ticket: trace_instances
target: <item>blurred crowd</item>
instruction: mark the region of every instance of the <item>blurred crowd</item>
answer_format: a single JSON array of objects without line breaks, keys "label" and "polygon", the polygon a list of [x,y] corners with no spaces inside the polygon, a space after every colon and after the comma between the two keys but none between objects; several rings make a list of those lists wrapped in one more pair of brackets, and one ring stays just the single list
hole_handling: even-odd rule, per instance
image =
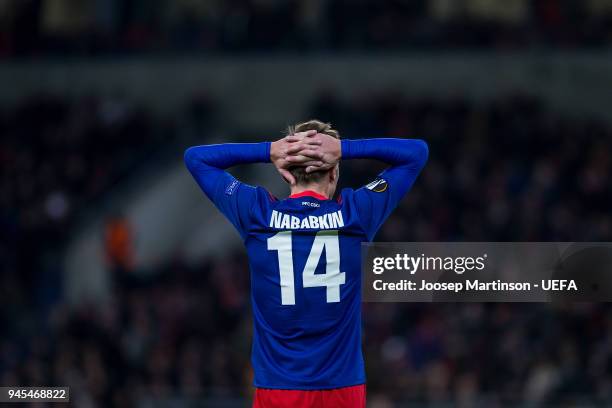
[{"label": "blurred crowd", "polygon": [[[588,118],[562,116],[548,111],[538,100],[525,95],[511,95],[481,104],[467,102],[461,99],[441,101],[421,99],[415,101],[393,93],[371,95],[348,102],[336,100],[333,92],[325,92],[314,104],[312,111],[314,117],[333,118],[335,125],[346,135],[362,138],[366,135],[415,137],[427,140],[431,153],[426,167],[409,196],[384,225],[380,239],[394,241],[612,241],[612,217],[609,210],[612,199],[612,128],[604,121]],[[371,163],[345,163],[341,183],[365,182],[371,175]]]},{"label": "blurred crowd", "polygon": [[248,291],[249,279],[243,254],[238,253],[233,257],[217,262],[208,262],[196,268],[189,268],[179,263],[170,265],[154,273],[153,278],[123,279],[117,285],[112,300],[101,305],[85,304],[77,309],[70,309],[68,305],[58,304],[50,314],[42,332],[35,337],[29,336],[20,342],[5,337],[1,340],[2,384],[70,385],[73,405],[80,407],[93,407],[202,406],[202,399],[219,399],[219,403],[205,406],[216,406],[233,401],[240,401],[248,394],[249,374],[248,366],[250,322],[248,318]]},{"label": "blurred crowd", "polygon": [[79,215],[83,215],[85,209],[99,205],[106,191],[140,165],[155,144],[165,139],[165,130],[162,121],[119,97],[100,98],[91,96],[70,100],[50,95],[38,95],[26,99],[17,105],[0,110],[0,294],[2,301],[0,316],[2,338],[7,338],[16,333],[32,334],[31,329],[43,326],[50,306],[61,298],[62,288],[61,252]]},{"label": "blurred crowd", "polygon": [[52,55],[95,55],[149,52],[281,50],[301,51],[318,50],[351,50],[421,48],[474,48],[485,47],[503,49],[542,47],[564,48],[609,46],[612,41],[612,0],[606,0],[266,0],[198,1],[194,0],[0,0],[0,57]]},{"label": "blurred crowd", "polygon": [[[100,307],[84,306],[72,311],[61,305],[55,308],[46,331],[22,344],[2,338],[3,384],[41,384],[70,385],[74,402],[80,407],[245,406],[250,397],[252,376],[249,364],[251,328],[249,305],[247,262],[242,253],[238,252],[192,269],[178,263],[169,265],[156,273],[153,278],[137,281],[116,291],[114,299]],[[518,406],[525,403],[537,406],[606,405],[612,397],[612,308],[607,304],[579,304],[560,310],[541,304],[371,304],[364,304],[364,350],[368,375],[368,397],[372,407],[393,407],[408,403],[426,403],[430,406],[443,406],[453,400],[453,406]]]},{"label": "blurred crowd", "polygon": [[13,107],[0,109],[0,163],[2,191],[1,209],[10,222],[37,229],[42,225],[69,219],[74,207],[82,207],[84,203],[100,196],[106,189],[138,164],[149,151],[151,145],[161,143],[168,135],[162,120],[119,96],[100,97],[94,96],[83,96],[72,99],[51,95],[42,94],[27,98]]},{"label": "blurred crowd", "polygon": [[[0,121],[1,211],[1,290],[0,383],[34,385],[71,385],[76,406],[188,406],[205,400],[212,406],[238,406],[249,398],[251,376],[249,364],[250,343],[249,274],[243,250],[189,268],[178,260],[147,274],[119,277],[129,269],[120,248],[116,250],[113,298],[103,305],[84,304],[74,309],[61,302],[61,288],[56,287],[62,270],[50,270],[44,254],[65,241],[71,217],[85,208],[112,183],[128,176],[128,169],[138,166],[142,146],[166,143],[157,119],[126,103],[89,98],[72,102],[46,96],[31,99],[15,110],[4,111]],[[452,100],[405,99],[401,94],[387,93],[343,101],[326,92],[313,101],[309,116],[332,121],[344,137],[397,136],[425,138],[430,146],[430,161],[411,192],[379,232],[378,241],[549,241],[612,241],[611,126],[596,119],[562,116],[549,111],[536,100],[520,94],[480,103]],[[577,304],[560,308],[544,304],[373,304],[364,304],[364,349],[368,374],[368,396],[374,407],[391,407],[404,402],[456,402],[481,406],[515,405],[525,400],[535,404],[592,404],[612,401],[612,308],[607,304]],[[342,164],[342,184],[354,187],[375,177],[371,163],[353,160]],[[129,229],[117,218],[109,226],[109,236],[119,243],[129,241]]]}]

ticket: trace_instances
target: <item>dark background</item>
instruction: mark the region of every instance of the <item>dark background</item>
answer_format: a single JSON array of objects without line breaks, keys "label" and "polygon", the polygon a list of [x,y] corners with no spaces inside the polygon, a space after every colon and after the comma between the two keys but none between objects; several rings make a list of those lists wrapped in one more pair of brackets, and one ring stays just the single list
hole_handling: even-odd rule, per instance
[{"label": "dark background", "polygon": [[[212,142],[277,139],[287,124],[315,117],[332,123],[344,137],[419,137],[430,143],[430,159],[414,188],[378,233],[377,241],[611,241],[612,235],[611,132],[607,92],[611,88],[612,1],[522,0],[403,1],[399,0],[260,0],[202,1],[2,0],[0,10],[0,386],[70,386],[73,405],[86,407],[213,406],[248,406],[251,394],[249,276],[244,252],[229,223],[214,217],[212,208],[199,196],[193,212],[182,213],[168,206],[184,199],[159,186],[183,186],[198,194],[181,162],[184,147]],[[369,406],[603,406],[612,404],[612,310],[607,303],[543,304],[370,304],[363,304]],[[363,162],[342,164],[341,184],[356,187],[372,179],[381,166]],[[249,181],[268,184],[281,196],[287,192],[275,174],[259,167],[237,171]],[[160,192],[157,200],[140,193],[144,188]],[[140,203],[163,202],[162,208],[138,207]]]}]

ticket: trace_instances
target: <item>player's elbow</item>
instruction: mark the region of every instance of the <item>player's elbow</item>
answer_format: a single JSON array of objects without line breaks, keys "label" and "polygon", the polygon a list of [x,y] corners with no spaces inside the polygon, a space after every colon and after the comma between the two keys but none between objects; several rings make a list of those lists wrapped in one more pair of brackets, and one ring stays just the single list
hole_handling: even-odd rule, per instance
[{"label": "player's elbow", "polygon": [[415,155],[417,163],[421,169],[425,165],[428,159],[429,155],[429,148],[427,143],[424,140],[418,139],[415,142]]},{"label": "player's elbow", "polygon": [[184,162],[186,166],[189,170],[193,169],[197,163],[197,150],[196,152],[197,147],[193,146],[195,147],[190,147],[184,151]]}]

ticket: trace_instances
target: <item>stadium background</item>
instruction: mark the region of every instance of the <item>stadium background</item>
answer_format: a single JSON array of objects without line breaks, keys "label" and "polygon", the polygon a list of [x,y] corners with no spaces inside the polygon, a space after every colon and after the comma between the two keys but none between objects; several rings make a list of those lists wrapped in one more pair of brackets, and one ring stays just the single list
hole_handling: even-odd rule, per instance
[{"label": "stadium background", "polygon": [[[249,277],[239,238],[203,197],[181,164],[183,148],[195,143],[277,139],[287,124],[314,116],[333,123],[347,138],[398,136],[424,138],[430,145],[430,160],[414,188],[378,234],[378,241],[449,240],[494,241],[612,241],[612,198],[611,169],[612,1],[526,0],[290,0],[193,1],[189,0],[0,0],[0,381],[2,385],[70,385],[75,407],[247,406],[250,398],[249,348],[250,344]],[[370,407],[418,406],[605,406],[612,402],[612,310],[608,304],[578,304],[562,307],[539,304],[364,304],[364,350],[367,366]],[[236,169],[237,176],[262,184],[281,196],[287,191],[270,165]],[[355,186],[372,178],[380,164],[342,163],[341,184]]]}]

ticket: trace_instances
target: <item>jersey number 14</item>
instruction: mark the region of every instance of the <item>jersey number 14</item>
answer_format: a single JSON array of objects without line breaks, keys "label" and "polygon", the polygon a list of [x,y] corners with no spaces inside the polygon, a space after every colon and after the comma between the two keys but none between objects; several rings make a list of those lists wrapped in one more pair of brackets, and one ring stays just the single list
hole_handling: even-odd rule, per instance
[{"label": "jersey number 14", "polygon": [[[303,288],[318,287],[326,287],[326,298],[328,303],[340,302],[340,285],[345,284],[345,273],[340,271],[340,256],[338,231],[319,231],[316,235],[302,274]],[[295,305],[295,283],[293,265],[292,238],[291,231],[282,231],[269,238],[267,242],[268,250],[278,251],[278,256],[280,276],[281,298],[282,305]],[[314,274],[319,262],[324,248],[326,265],[325,274]]]}]

